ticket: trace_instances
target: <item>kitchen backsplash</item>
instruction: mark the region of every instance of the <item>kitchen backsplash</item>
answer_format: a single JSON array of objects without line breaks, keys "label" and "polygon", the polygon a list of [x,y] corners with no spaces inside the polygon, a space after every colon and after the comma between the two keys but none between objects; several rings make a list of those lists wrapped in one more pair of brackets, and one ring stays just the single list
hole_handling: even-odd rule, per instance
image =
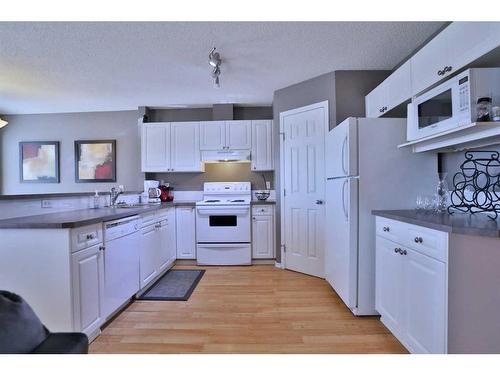
[{"label": "kitchen backsplash", "polygon": [[252,185],[253,190],[266,189],[262,175],[271,185],[271,189],[274,189],[274,172],[252,172],[250,168],[250,163],[206,163],[204,173],[146,173],[146,179],[163,180],[169,183],[174,187],[174,191],[193,191],[203,190],[203,183],[207,182],[246,181],[250,181]]}]

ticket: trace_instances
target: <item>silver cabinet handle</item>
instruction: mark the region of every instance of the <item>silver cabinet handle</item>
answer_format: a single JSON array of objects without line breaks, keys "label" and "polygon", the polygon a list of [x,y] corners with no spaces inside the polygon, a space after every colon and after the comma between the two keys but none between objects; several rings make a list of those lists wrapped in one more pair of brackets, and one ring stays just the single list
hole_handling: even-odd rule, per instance
[{"label": "silver cabinet handle", "polygon": [[396,253],[398,253],[402,250],[399,248],[395,248],[394,251]]},{"label": "silver cabinet handle", "polygon": [[389,232],[390,230],[390,228],[386,226],[384,226],[383,229],[384,232]]},{"label": "silver cabinet handle", "polygon": [[316,200],[316,204],[319,205],[321,205],[325,202],[322,200]]},{"label": "silver cabinet handle", "polygon": [[90,240],[94,239],[94,235],[92,234],[87,234],[86,237],[87,240]]},{"label": "silver cabinet handle", "polygon": [[423,243],[423,238],[419,236],[417,237],[415,237],[414,240],[415,243]]},{"label": "silver cabinet handle", "polygon": [[99,246],[99,251],[101,251],[101,252],[105,250],[105,246]]},{"label": "silver cabinet handle", "polygon": [[403,255],[407,255],[407,251],[405,250],[403,250],[399,252],[401,253],[399,254]]}]

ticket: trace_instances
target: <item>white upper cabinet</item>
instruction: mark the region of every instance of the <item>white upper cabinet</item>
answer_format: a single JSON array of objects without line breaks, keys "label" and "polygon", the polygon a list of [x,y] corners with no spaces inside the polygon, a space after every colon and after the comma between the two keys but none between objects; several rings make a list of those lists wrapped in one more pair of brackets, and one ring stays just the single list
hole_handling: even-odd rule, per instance
[{"label": "white upper cabinet", "polygon": [[392,109],[410,98],[412,94],[411,69],[411,62],[409,59],[395,71],[385,80],[365,97],[366,116],[374,118],[379,117],[383,115]]},{"label": "white upper cabinet", "polygon": [[147,123],[142,125],[141,149],[142,171],[145,172],[166,172],[170,170],[170,123]]},{"label": "white upper cabinet", "polygon": [[202,167],[200,155],[199,130],[199,122],[180,122],[178,123],[171,123],[171,172],[191,172],[202,171]]},{"label": "white upper cabinet", "polygon": [[148,123],[142,124],[141,143],[142,172],[202,172],[204,168],[200,158],[199,129],[199,122],[180,122],[178,123]]},{"label": "white upper cabinet", "polygon": [[204,151],[207,150],[223,150],[226,145],[226,121],[204,121],[200,123],[200,150]]},{"label": "white upper cabinet", "polygon": [[500,45],[500,23],[496,22],[453,22],[426,45],[411,58],[412,70],[412,94],[415,95],[419,93],[471,63]]},{"label": "white upper cabinet", "polygon": [[273,145],[272,141],[273,137],[273,120],[254,120],[252,123],[252,139],[251,162],[251,167],[252,171],[268,171],[274,169],[273,156]]},{"label": "white upper cabinet", "polygon": [[226,121],[226,148],[233,150],[250,150],[252,145],[251,134],[252,133],[251,126],[251,121],[247,120],[238,120],[236,121]]}]

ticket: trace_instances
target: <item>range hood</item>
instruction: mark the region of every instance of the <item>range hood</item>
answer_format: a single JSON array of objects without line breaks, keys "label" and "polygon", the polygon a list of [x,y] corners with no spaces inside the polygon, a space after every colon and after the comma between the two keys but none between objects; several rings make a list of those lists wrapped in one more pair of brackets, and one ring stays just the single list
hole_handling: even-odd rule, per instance
[{"label": "range hood", "polygon": [[232,151],[226,150],[228,151],[201,151],[201,158],[202,162],[209,162],[213,163],[218,162],[250,162],[250,150],[236,150]]}]

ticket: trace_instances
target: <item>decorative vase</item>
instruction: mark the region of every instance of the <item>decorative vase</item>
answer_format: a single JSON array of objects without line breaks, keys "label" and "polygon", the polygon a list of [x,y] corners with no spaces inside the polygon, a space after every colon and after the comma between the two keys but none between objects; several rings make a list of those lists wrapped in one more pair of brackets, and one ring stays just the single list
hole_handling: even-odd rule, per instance
[{"label": "decorative vase", "polygon": [[450,199],[450,195],[447,180],[446,181],[447,173],[445,172],[439,172],[438,175],[438,180],[436,190],[436,194],[435,211],[438,213],[442,213],[446,211],[449,205]]}]

